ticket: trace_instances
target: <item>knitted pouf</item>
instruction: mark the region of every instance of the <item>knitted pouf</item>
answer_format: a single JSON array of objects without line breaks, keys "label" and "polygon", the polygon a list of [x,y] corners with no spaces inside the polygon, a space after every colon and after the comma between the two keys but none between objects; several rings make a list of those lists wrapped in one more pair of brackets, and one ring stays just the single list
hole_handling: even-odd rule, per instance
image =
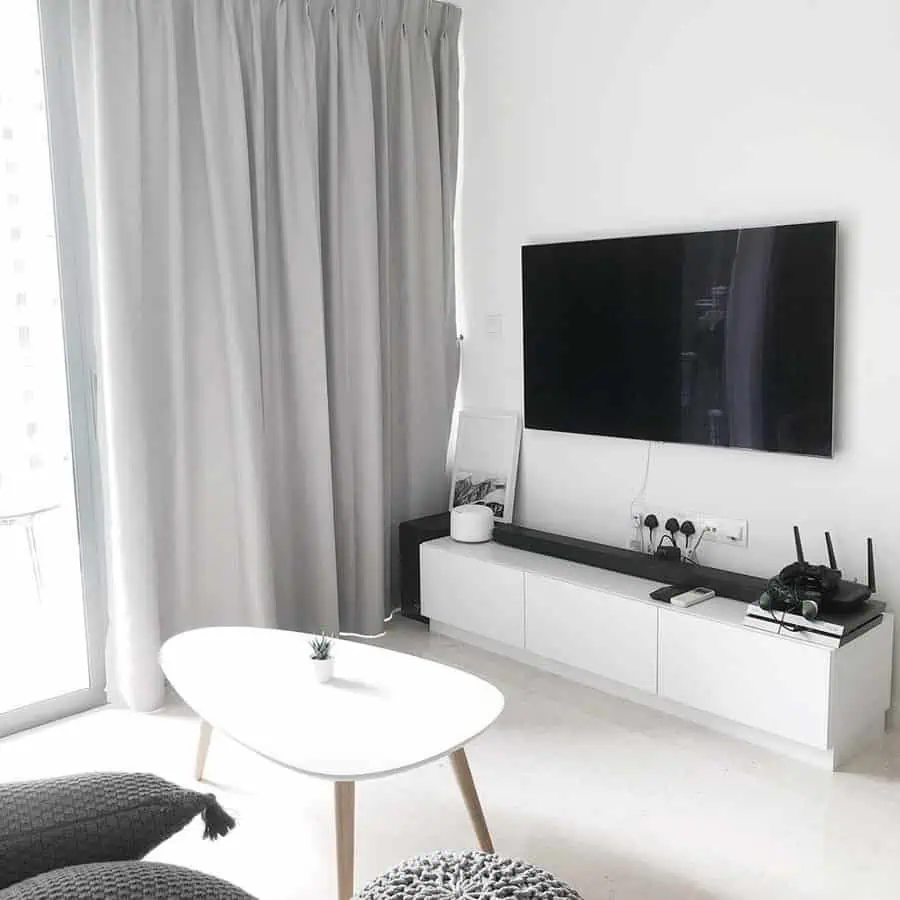
[{"label": "knitted pouf", "polygon": [[583,900],[576,892],[549,873],[522,861],[476,851],[444,852],[412,858],[371,882],[356,895],[356,900],[476,900]]}]

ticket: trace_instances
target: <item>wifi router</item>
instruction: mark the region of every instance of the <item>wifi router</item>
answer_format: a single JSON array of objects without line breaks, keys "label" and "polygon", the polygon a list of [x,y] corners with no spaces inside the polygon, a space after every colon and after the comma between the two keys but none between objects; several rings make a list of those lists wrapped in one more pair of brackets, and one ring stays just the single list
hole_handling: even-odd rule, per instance
[{"label": "wifi router", "polygon": [[[842,614],[852,612],[862,608],[876,591],[876,582],[873,541],[871,537],[867,538],[867,584],[862,584],[842,579],[842,573],[838,566],[831,536],[826,530],[825,538],[828,561],[828,569],[822,567],[825,573],[836,581],[836,588],[823,597],[820,607],[822,613]],[[803,549],[799,527],[795,525],[793,531],[798,564],[806,562]]]},{"label": "wifi router", "polygon": [[867,538],[867,584],[861,584],[844,580],[838,565],[830,532],[824,532],[829,566],[816,566],[806,563],[799,528],[794,525],[794,537],[797,559],[795,565],[804,566],[811,578],[819,579],[821,593],[816,601],[820,614],[811,620],[802,616],[799,610],[781,610],[774,614],[770,609],[764,609],[757,603],[749,604],[743,624],[756,629],[793,637],[832,647],[838,647],[859,636],[874,627],[881,621],[886,605],[872,598],[876,588],[873,541]]}]

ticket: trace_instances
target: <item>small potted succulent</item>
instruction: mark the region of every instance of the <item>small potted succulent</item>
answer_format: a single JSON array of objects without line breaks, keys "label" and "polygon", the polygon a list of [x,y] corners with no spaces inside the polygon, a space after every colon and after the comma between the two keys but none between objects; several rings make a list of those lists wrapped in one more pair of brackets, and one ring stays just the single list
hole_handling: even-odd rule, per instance
[{"label": "small potted succulent", "polygon": [[328,682],[334,675],[334,660],[332,653],[334,642],[333,638],[323,632],[309,641],[311,652],[311,663],[314,675],[317,681],[321,683]]}]

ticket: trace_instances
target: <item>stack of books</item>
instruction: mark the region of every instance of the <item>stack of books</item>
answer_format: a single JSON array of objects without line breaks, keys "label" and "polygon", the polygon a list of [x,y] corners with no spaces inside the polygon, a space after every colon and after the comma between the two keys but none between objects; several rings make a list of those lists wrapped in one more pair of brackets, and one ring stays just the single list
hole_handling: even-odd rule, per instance
[{"label": "stack of books", "polygon": [[757,603],[749,604],[744,620],[746,627],[795,639],[804,642],[832,648],[840,647],[878,625],[882,618],[886,607],[884,602],[869,599],[862,608],[846,613],[829,613],[813,620],[807,620],[798,613],[764,610]]}]

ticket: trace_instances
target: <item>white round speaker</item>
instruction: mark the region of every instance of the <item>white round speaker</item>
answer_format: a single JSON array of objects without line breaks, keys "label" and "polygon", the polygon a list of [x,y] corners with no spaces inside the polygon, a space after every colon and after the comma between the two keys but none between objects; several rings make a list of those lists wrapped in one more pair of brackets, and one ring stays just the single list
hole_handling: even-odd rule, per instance
[{"label": "white round speaker", "polygon": [[493,511],[489,507],[475,504],[469,504],[454,508],[451,512],[451,537],[457,541],[467,543],[477,543],[491,541],[494,520]]}]

